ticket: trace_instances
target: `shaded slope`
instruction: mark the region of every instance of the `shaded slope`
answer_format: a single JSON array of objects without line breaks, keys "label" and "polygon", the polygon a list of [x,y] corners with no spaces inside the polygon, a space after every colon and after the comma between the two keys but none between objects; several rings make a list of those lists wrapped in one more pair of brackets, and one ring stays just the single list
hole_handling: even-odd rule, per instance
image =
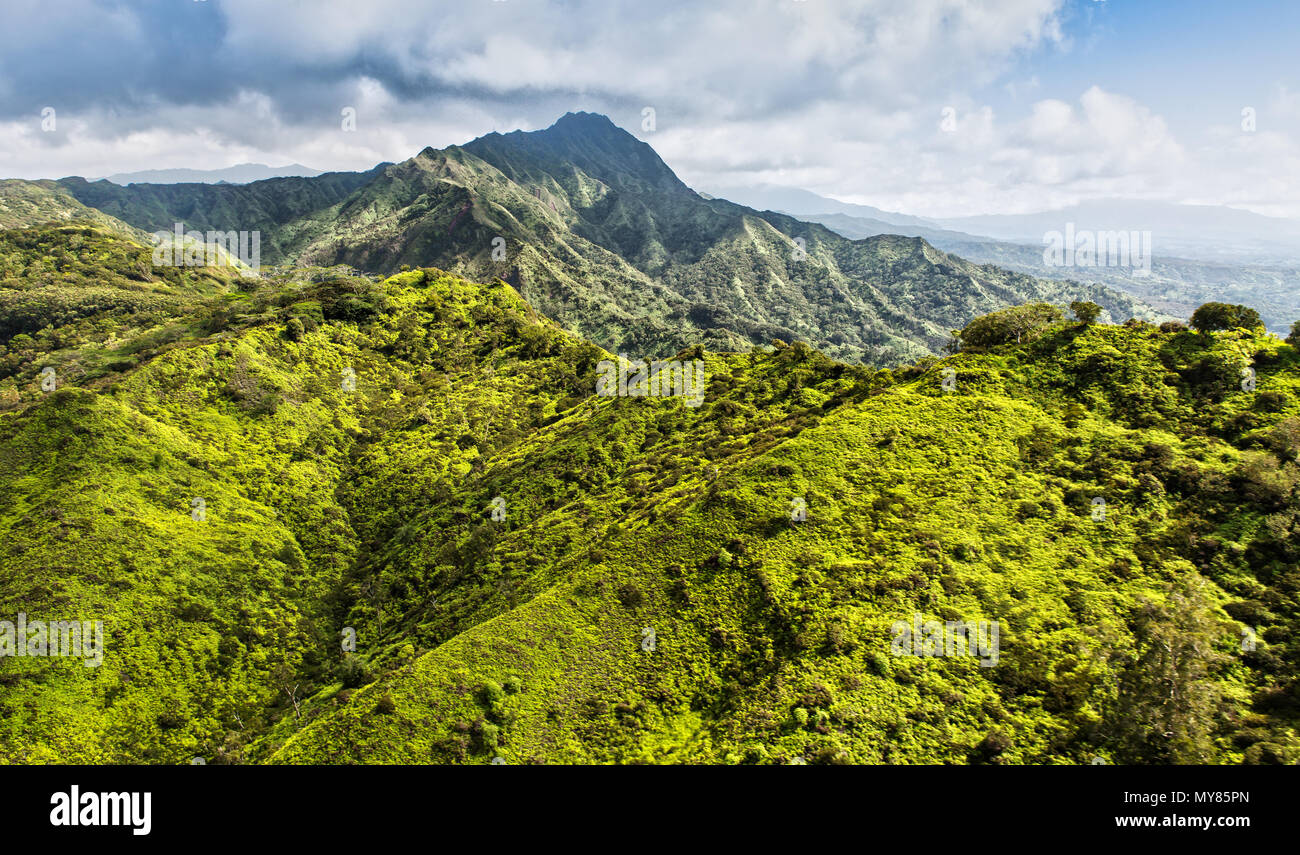
[{"label": "shaded slope", "polygon": [[[420,473],[449,469],[448,478],[470,470],[479,444],[521,431],[541,416],[542,407],[510,407],[554,391],[530,366],[505,395],[468,368],[481,348],[502,346],[502,331],[528,324],[521,348],[530,353],[558,334],[519,313],[524,307],[502,287],[489,289],[416,275],[393,292],[331,277],[321,284],[268,282],[249,299],[252,318],[207,305],[207,317],[179,316],[174,320],[209,332],[202,342],[166,350],[98,393],[69,384],[1,417],[0,526],[5,531],[0,602],[9,619],[21,611],[33,620],[100,620],[106,628],[104,665],[87,669],[78,659],[0,659],[2,758],[22,762],[184,762],[196,755],[236,761],[252,739],[292,709],[337,667],[336,597],[359,542],[340,495],[353,460],[379,435],[395,438],[416,425],[435,424],[450,440],[426,439]],[[446,320],[427,338],[402,329],[403,303],[418,302]],[[450,382],[465,410],[412,422]],[[562,377],[571,371],[571,353],[560,348],[553,358],[530,363]],[[377,511],[359,528],[391,538],[392,528]],[[370,321],[381,311],[393,312],[395,327],[375,327]],[[402,465],[390,465],[384,477],[401,484]],[[409,346],[419,354],[418,369],[402,359]],[[498,397],[490,423],[479,416]],[[503,324],[480,324],[486,314],[503,319]],[[339,381],[350,370],[356,390]]]},{"label": "shaded slope", "polygon": [[331,205],[371,180],[387,164],[381,164],[368,172],[327,173],[309,178],[289,177],[263,180],[241,185],[192,183],[184,184],[134,184],[123,186],[104,179],[91,183],[80,177],[63,178],[57,183],[86,205],[123,220],[146,232],[172,231],[176,222],[198,231],[262,231],[261,251],[266,264],[287,261],[284,246],[293,232],[291,222]]}]

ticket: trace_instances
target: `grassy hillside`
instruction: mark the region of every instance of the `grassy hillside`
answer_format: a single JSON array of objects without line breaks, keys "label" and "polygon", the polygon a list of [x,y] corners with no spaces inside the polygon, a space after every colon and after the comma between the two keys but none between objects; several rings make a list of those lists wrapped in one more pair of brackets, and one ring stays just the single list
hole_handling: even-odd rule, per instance
[{"label": "grassy hillside", "polygon": [[52,224],[84,223],[125,237],[140,239],[145,236],[141,231],[112,216],[80,202],[57,181],[28,181],[17,179],[0,179],[0,229],[20,229]]},{"label": "grassy hillside", "polygon": [[[765,356],[711,359],[711,404],[695,414],[673,403],[628,399],[556,424],[502,458],[371,566],[381,588],[401,598],[375,614],[374,683],[357,691],[326,689],[306,717],[321,717],[273,755],[280,762],[558,762],[1090,762],[1258,762],[1295,761],[1291,631],[1295,617],[1294,446],[1295,421],[1272,411],[1295,408],[1296,353],[1274,340],[1165,334],[1150,328],[1060,327],[1022,350],[956,357],[957,391],[944,393],[937,371],[921,368],[902,378],[862,377],[792,347]],[[999,619],[1002,655],[991,669],[969,660],[891,656],[891,625],[916,613],[943,620]],[[1240,347],[1272,367],[1253,397],[1204,377],[1205,365],[1236,365]],[[492,495],[506,496],[510,513],[500,525],[482,519]],[[1243,653],[1240,619],[1259,632],[1255,649]],[[1093,520],[1095,497],[1107,499],[1105,521]],[[807,521],[790,520],[796,498],[807,506]],[[369,608],[359,604],[347,619],[363,626]]]},{"label": "grassy hillside", "polygon": [[[380,282],[314,269],[218,288],[193,282],[181,308],[162,306],[153,326],[128,327],[112,309],[88,317],[126,339],[151,342],[131,365],[45,393],[21,371],[11,377],[20,394],[0,417],[0,614],[105,621],[105,664],[42,658],[0,659],[0,759],[17,762],[483,762],[1050,762],[1296,762],[1297,483],[1300,354],[1261,332],[1194,333],[1148,327],[1051,323],[1021,338],[888,372],[838,363],[797,342],[744,353],[697,352],[710,376],[702,407],[673,398],[596,398],[592,393],[601,350],[546,322],[505,282],[480,285],[434,270],[409,271]],[[894,655],[891,626],[914,617],[999,621],[998,662]],[[89,339],[58,353],[77,360],[100,346]],[[1240,386],[1248,363],[1258,387]]]}]

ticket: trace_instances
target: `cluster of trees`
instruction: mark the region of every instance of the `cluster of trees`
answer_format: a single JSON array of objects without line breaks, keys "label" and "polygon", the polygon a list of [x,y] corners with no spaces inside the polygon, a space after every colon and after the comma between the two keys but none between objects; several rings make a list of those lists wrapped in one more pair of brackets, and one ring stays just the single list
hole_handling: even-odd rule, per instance
[{"label": "cluster of trees", "polygon": [[993,312],[975,319],[957,334],[964,348],[987,348],[1007,344],[1020,344],[1062,320],[1064,315],[1058,307],[1045,303],[1030,303]]},{"label": "cluster of trees", "polygon": [[[954,335],[963,347],[984,348],[1023,343],[1065,319],[1062,311],[1052,304],[1039,302],[1014,306],[978,317]],[[1201,332],[1215,332],[1235,329],[1254,330],[1264,327],[1258,311],[1243,305],[1209,302],[1196,309],[1189,321],[1191,327]],[[1089,301],[1070,302],[1070,309],[1079,323],[1086,326],[1096,322],[1104,310],[1099,304]],[[1300,340],[1300,321],[1296,321],[1288,340],[1291,344]]]}]

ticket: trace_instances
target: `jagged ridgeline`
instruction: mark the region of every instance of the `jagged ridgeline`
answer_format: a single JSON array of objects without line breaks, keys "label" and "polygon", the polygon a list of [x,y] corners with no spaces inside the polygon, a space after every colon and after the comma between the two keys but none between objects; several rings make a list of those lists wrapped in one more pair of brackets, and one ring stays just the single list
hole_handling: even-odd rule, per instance
[{"label": "jagged ridgeline", "polygon": [[[82,656],[51,656],[48,643],[0,659],[0,759],[10,762],[538,762],[863,763],[1296,762],[1297,511],[1300,359],[1292,345],[1247,329],[1212,333],[1070,323],[1043,309],[975,324],[964,353],[888,372],[834,361],[802,343],[727,355],[691,347],[677,361],[704,363],[705,393],[698,407],[677,395],[596,396],[598,365],[613,355],[548,322],[503,281],[479,284],[436,270],[408,271],[378,282],[323,268],[246,281],[201,268],[150,272],[148,246],[88,228],[45,228],[4,234],[2,307],[6,332],[0,453],[0,621],[99,623],[103,646]],[[898,645],[897,624],[998,621],[997,656],[916,656]],[[95,286],[159,302],[126,306],[96,293],[65,307],[58,295]]]},{"label": "jagged ridgeline", "polygon": [[259,230],[263,262],[330,266],[344,263],[367,273],[392,274],[404,267],[435,266],[480,281],[505,278],[543,315],[604,348],[643,357],[665,357],[698,343],[712,350],[743,350],[776,339],[805,341],[834,358],[884,367],[939,351],[955,330],[982,313],[1027,302],[1093,300],[1116,321],[1156,314],[1125,294],[1096,285],[1044,281],[943,253],[919,238],[887,236],[851,241],[820,225],[702,197],[681,182],[651,148],[600,115],[568,114],[545,131],[493,134],[443,150],[427,149],[402,164],[382,164],[369,172],[273,179],[242,185],[120,185],[69,178],[57,183],[80,202],[148,232],[170,231],[177,221],[200,231]]}]

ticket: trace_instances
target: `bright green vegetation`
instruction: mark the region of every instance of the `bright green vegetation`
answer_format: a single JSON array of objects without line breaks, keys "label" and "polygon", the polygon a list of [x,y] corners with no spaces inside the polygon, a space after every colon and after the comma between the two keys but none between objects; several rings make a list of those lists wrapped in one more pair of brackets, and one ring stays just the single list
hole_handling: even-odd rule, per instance
[{"label": "bright green vegetation", "polygon": [[824,227],[698,195],[679,180],[650,147],[599,115],[569,114],[541,132],[494,134],[442,150],[426,149],[407,161],[365,172],[267,180],[244,185],[119,185],[73,178],[58,183],[81,202],[147,231],[170,230],[177,220],[198,231],[259,230],[264,262],[326,266],[343,265],[378,276],[430,265],[482,282],[503,278],[543,315],[584,339],[636,357],[667,356],[699,343],[712,350],[743,351],[776,338],[801,340],[842,361],[888,366],[938,351],[956,330],[980,314],[1026,302],[1096,301],[1117,321],[1134,316],[1159,320],[1153,309],[1117,291],[1093,284],[1051,282],[948,255],[920,239],[886,235],[853,242]]},{"label": "bright green vegetation", "polygon": [[144,238],[143,234],[120,220],[79,202],[60,182],[47,180],[29,181],[14,179],[0,179],[0,229],[13,229],[53,223],[62,224],[81,222],[127,237]]},{"label": "bright green vegetation", "polygon": [[[176,300],[131,313],[114,303],[64,316],[53,301],[46,339],[6,370],[12,394],[0,428],[0,618],[104,620],[107,638],[103,667],[41,657],[0,660],[0,759],[11,762],[433,762],[864,763],[1297,762],[1299,572],[1300,353],[1256,328],[1212,332],[1076,323],[1050,307],[1022,306],[968,326],[962,353],[885,371],[833,361],[801,342],[729,354],[690,348],[708,367],[706,403],[695,409],[674,398],[595,398],[596,363],[609,355],[543,318],[507,283],[476,284],[437,270],[411,270],[378,282],[323,268],[246,281],[196,269],[125,286],[137,246],[92,231],[40,229],[4,235],[6,265],[27,265],[11,291],[44,289],[30,267],[84,240],[58,271],[70,290],[103,286]],[[999,620],[999,662],[891,655],[891,625],[916,613],[935,620]],[[41,393],[31,366],[92,364],[104,365]],[[101,326],[131,358],[107,365]],[[356,633],[356,652],[341,650],[346,627]],[[6,318],[29,311],[5,296]]]},{"label": "bright green vegetation", "polygon": [[230,289],[240,275],[229,267],[210,268],[154,267],[149,248],[89,221],[23,230],[0,231],[0,408],[41,398],[41,390],[31,382],[44,369],[53,368],[61,381],[87,386],[112,373],[132,368],[144,358],[192,334],[182,319],[213,304],[239,302]]}]

